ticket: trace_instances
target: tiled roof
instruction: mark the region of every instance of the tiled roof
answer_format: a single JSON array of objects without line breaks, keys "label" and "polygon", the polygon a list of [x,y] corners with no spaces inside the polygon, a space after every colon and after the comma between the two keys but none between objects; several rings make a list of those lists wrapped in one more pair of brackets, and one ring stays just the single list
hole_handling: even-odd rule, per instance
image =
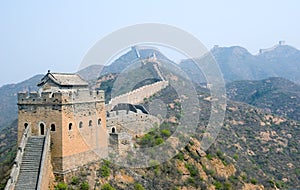
[{"label": "tiled roof", "polygon": [[42,78],[40,83],[38,83],[38,86],[40,86],[44,84],[50,79],[55,83],[61,86],[86,86],[89,84],[77,74],[67,73],[53,73],[49,72]]}]

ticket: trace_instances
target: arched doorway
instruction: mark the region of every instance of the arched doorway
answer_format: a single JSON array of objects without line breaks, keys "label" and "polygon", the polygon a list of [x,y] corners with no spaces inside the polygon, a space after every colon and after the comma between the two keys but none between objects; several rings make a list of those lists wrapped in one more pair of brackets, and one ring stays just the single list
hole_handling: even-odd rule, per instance
[{"label": "arched doorway", "polygon": [[45,127],[43,123],[40,123],[40,135],[45,135]]}]

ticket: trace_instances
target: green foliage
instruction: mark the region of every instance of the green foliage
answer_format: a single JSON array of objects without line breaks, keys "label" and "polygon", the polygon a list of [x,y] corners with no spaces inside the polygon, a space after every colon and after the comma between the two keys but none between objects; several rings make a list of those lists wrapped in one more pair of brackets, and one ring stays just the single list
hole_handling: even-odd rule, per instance
[{"label": "green foliage", "polygon": [[77,176],[73,176],[71,180],[71,184],[74,185],[78,185],[79,183],[79,178]]},{"label": "green foliage", "polygon": [[222,183],[218,181],[215,181],[213,184],[215,185],[215,189],[222,189],[223,187]]},{"label": "green foliage", "polygon": [[235,153],[233,156],[233,158],[237,161],[239,158],[238,154]]},{"label": "green foliage", "polygon": [[206,157],[207,159],[212,160],[213,156],[212,154],[207,154]]},{"label": "green foliage", "polygon": [[161,134],[165,137],[169,137],[171,134],[170,130],[166,129],[162,129],[161,132]]},{"label": "green foliage", "polygon": [[60,182],[55,186],[55,190],[67,190],[68,186],[68,185],[62,182]]},{"label": "green foliage", "polygon": [[139,183],[135,183],[134,188],[136,190],[145,190],[145,188]]},{"label": "green foliage", "polygon": [[106,165],[102,165],[100,169],[100,173],[101,177],[106,177],[110,176],[110,170],[108,166]]},{"label": "green foliage", "polygon": [[82,184],[81,182],[80,189],[81,190],[89,190],[89,184],[87,182],[83,182]]},{"label": "green foliage", "polygon": [[239,178],[233,175],[232,174],[229,178],[229,181],[232,183],[238,183],[239,180],[237,179]]},{"label": "green foliage", "polygon": [[150,160],[149,165],[151,167],[158,167],[160,163],[156,160]]},{"label": "green foliage", "polygon": [[232,187],[231,183],[227,182],[225,182],[224,185],[223,189],[225,190],[229,190],[233,188]]},{"label": "green foliage", "polygon": [[155,145],[158,145],[163,143],[165,141],[161,138],[156,138],[155,141]]},{"label": "green foliage", "polygon": [[257,184],[257,180],[255,178],[251,178],[250,181],[252,184]]},{"label": "green foliage", "polygon": [[179,152],[176,156],[176,158],[182,161],[184,160],[184,154],[181,152]]},{"label": "green foliage", "polygon": [[195,179],[192,177],[188,177],[187,179],[187,183],[193,185],[195,184]]},{"label": "green foliage", "polygon": [[190,163],[186,163],[185,166],[189,171],[191,176],[193,177],[198,175],[199,171],[198,173],[198,168],[194,165],[193,165]]},{"label": "green foliage", "polygon": [[294,170],[296,171],[295,172],[297,176],[300,176],[300,169],[298,168]]},{"label": "green foliage", "polygon": [[281,188],[286,189],[288,186],[282,181],[281,180],[277,180],[276,183],[275,183],[277,188]]},{"label": "green foliage", "polygon": [[140,144],[143,145],[150,145],[154,140],[154,136],[148,133],[144,135],[140,140]]},{"label": "green foliage", "polygon": [[115,190],[115,188],[114,188],[109,184],[107,183],[101,186],[101,190]]},{"label": "green foliage", "polygon": [[6,185],[6,183],[1,183],[0,186],[0,190],[4,190]]}]

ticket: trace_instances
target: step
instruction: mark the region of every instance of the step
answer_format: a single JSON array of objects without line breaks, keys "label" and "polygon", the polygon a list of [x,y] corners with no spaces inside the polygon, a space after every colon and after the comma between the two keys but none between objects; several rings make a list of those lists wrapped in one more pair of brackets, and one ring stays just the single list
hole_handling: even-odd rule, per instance
[{"label": "step", "polygon": [[44,144],[44,137],[29,137],[26,145],[25,148],[20,168],[20,171],[17,183],[16,182],[15,190],[31,189],[35,189],[38,179],[41,158]]}]

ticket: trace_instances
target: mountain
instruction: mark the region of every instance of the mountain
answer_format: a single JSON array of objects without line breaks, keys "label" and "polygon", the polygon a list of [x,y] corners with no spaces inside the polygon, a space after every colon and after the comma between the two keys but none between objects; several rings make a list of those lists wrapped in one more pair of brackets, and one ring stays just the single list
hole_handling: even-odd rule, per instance
[{"label": "mountain", "polygon": [[[179,154],[164,164],[142,169],[134,169],[119,167],[105,161],[93,164],[74,172],[74,176],[66,181],[71,188],[77,188],[83,184],[104,189],[106,182],[117,189],[139,189],[143,188],[158,189],[201,189],[253,189],[300,188],[300,167],[299,163],[300,129],[298,109],[299,101],[299,85],[295,84],[288,80],[281,78],[270,78],[262,81],[241,81],[227,84],[228,96],[232,99],[228,101],[224,125],[214,143],[205,153],[199,149],[201,141],[209,119],[211,108],[211,99],[208,91],[200,87],[196,88],[200,105],[200,116],[197,130],[190,142]],[[269,66],[277,64],[296,65],[293,72],[288,74],[295,78],[300,77],[295,74],[297,70],[298,50],[288,46],[281,45],[269,50],[263,51],[258,55],[252,55],[245,49],[237,46],[228,48],[214,48],[213,52],[218,61],[227,81],[231,81],[241,78],[258,78],[270,75],[276,75],[285,72]],[[35,89],[36,84],[43,76],[39,75],[20,83],[2,86],[0,90],[0,105],[2,128],[0,132],[0,165],[1,173],[5,176],[14,156],[16,149],[14,142],[16,142],[17,92],[26,89]],[[133,48],[104,69],[101,77],[93,82],[98,87],[108,91],[112,89],[118,74],[140,57],[156,57],[163,58],[161,53],[154,49],[141,48],[138,52]],[[169,114],[174,114],[176,119],[182,116],[180,102],[173,89],[169,87],[145,100],[144,107],[151,106],[151,101],[160,100],[165,104]],[[174,126],[170,124],[168,133],[159,127],[157,131],[152,131],[136,140],[144,145],[165,141],[166,134],[172,134]],[[189,69],[189,75],[200,74],[190,67],[189,59],[179,65],[184,69]],[[88,74],[98,68],[92,66],[84,71]],[[200,82],[205,82],[201,74],[191,78],[198,82],[197,78],[202,77]],[[155,67],[146,65],[150,75]],[[153,81],[138,80],[145,84]],[[134,88],[142,84],[129,84]],[[130,77],[136,78],[136,73],[132,73]],[[162,74],[166,74],[165,70],[161,68]],[[176,79],[180,77],[171,76]]]},{"label": "mountain", "polygon": [[90,81],[91,85],[95,85],[94,81],[105,75],[110,74],[120,73],[129,66],[139,62],[141,60],[153,57],[160,60],[166,60],[170,62],[172,62],[156,48],[148,46],[132,46],[131,49],[123,54],[111,63],[111,64],[103,66],[104,65],[90,65],[84,68],[83,68],[77,72],[80,76],[86,80]]},{"label": "mountain", "polygon": [[17,150],[17,126],[18,122],[19,121],[15,120],[9,125],[4,127],[3,128],[0,133],[0,189],[4,188],[6,183],[7,177],[11,168],[13,164],[13,161],[15,158]]},{"label": "mountain", "polygon": [[[255,55],[250,54],[245,48],[237,46],[229,47],[214,47],[211,52],[219,66],[223,74],[225,81],[230,82],[238,80],[259,80],[264,79],[270,77],[282,77],[297,83],[300,83],[300,51],[290,46],[286,45],[277,45],[267,50],[261,50],[259,54]],[[192,64],[190,60],[184,60],[178,65],[187,73],[194,69],[191,77],[198,83],[203,81],[203,78],[196,77],[195,73],[199,75],[200,71]]]},{"label": "mountain", "polygon": [[[209,94],[204,92],[202,88],[197,88],[199,103],[201,108],[198,126],[195,133],[190,140],[189,144],[184,148],[173,158],[162,164],[146,168],[129,168],[117,166],[107,161],[103,161],[87,166],[74,174],[75,178],[81,183],[89,181],[90,188],[96,187],[111,186],[115,189],[135,189],[135,186],[141,186],[146,189],[250,189],[295,189],[300,188],[300,167],[299,163],[300,141],[300,123],[292,120],[277,116],[243,103],[229,101],[227,107],[226,115],[224,124],[216,140],[210,148],[205,152],[200,149],[201,142],[208,120],[211,111],[210,106]],[[168,107],[168,114],[176,114],[180,109],[180,105],[172,87],[168,87],[145,101],[143,105],[146,107],[150,106],[152,101],[159,99]],[[173,132],[177,125],[171,124],[167,124],[156,129],[137,139],[137,142],[142,142],[145,147],[154,146],[159,140],[164,142],[166,133],[168,138]],[[72,180],[68,180],[67,183],[71,188],[76,188]],[[90,172],[96,170],[96,174]]]},{"label": "mountain", "polygon": [[[175,157],[160,165],[155,166],[155,162],[153,162],[153,166],[148,168],[131,168],[121,167],[104,160],[88,165],[72,173],[73,178],[69,178],[63,183],[58,183],[57,186],[67,185],[71,188],[75,189],[84,184],[90,188],[103,188],[107,186],[117,189],[135,189],[139,188],[152,189],[259,189],[277,189],[300,188],[300,167],[299,163],[300,141],[300,123],[295,121],[283,118],[263,111],[247,104],[229,101],[227,107],[226,115],[223,128],[221,130],[218,137],[211,147],[205,152],[200,149],[201,142],[209,117],[211,109],[210,94],[203,91],[200,87],[197,90],[199,102],[201,108],[200,113],[199,123],[195,133],[186,147],[182,149]],[[170,114],[175,114],[179,111],[181,107],[173,88],[168,87],[145,101],[144,106],[150,106],[151,102],[159,99],[167,105]],[[141,137],[137,142],[141,142],[145,145],[153,145],[159,141],[163,141],[173,133],[174,124],[167,124],[160,128],[152,131]],[[8,133],[13,134],[9,140],[16,139],[16,125],[12,125],[9,131],[5,130],[0,141],[6,142]],[[13,151],[9,152],[6,150],[2,157],[5,158],[9,154],[13,155]]]},{"label": "mountain", "polygon": [[230,83],[226,84],[227,93],[227,97],[232,100],[237,101],[244,102],[253,106],[264,109],[265,111],[269,112],[285,117],[300,121],[300,85],[294,83],[286,79],[275,77],[277,78],[269,78],[264,80],[252,81],[237,81]]},{"label": "mountain", "polygon": [[34,91],[38,90],[36,85],[40,80],[42,77],[42,75],[37,75],[35,76],[30,78],[22,82],[15,84],[10,84],[0,87],[0,129],[7,125],[10,125],[12,121],[16,119],[17,117],[17,93],[21,91]]},{"label": "mountain", "polygon": [[[286,93],[291,97],[296,96],[299,92],[299,85],[282,78],[269,78],[269,79],[257,81],[246,81],[247,83],[234,82],[227,85],[229,95],[228,96],[236,101],[229,100],[227,106],[225,121],[217,139],[211,147],[205,153],[205,157],[198,152],[191,153],[191,149],[198,150],[200,142],[203,136],[210,114],[210,96],[206,89],[199,87],[197,89],[200,107],[200,116],[197,130],[192,141],[181,153],[171,160],[157,167],[137,170],[120,168],[110,163],[111,175],[107,176],[106,179],[101,178],[104,182],[110,184],[117,189],[122,189],[133,188],[135,183],[143,184],[144,188],[159,189],[169,189],[175,186],[179,189],[208,188],[213,186],[217,189],[225,189],[229,186],[234,189],[247,189],[241,185],[242,183],[259,184],[255,187],[249,187],[248,189],[260,189],[262,186],[267,189],[283,188],[281,189],[294,188],[300,188],[300,171],[299,158],[300,122],[298,121],[276,115],[266,110],[257,108],[245,103],[244,97],[248,100],[250,95],[257,89],[258,83],[262,91],[257,93],[257,97],[263,96],[262,102],[274,101],[271,106],[284,104],[285,97],[280,97],[275,100],[271,100],[279,94]],[[168,87],[145,101],[144,106],[146,109],[151,107],[151,101],[160,100],[168,107],[168,114],[173,113],[176,117],[180,117],[180,105],[173,88]],[[99,82],[104,85],[106,89],[111,89],[116,75],[104,75]],[[153,146],[158,139],[164,137],[159,133],[149,133],[147,136],[147,143]],[[229,165],[236,172],[226,177],[216,173],[220,171],[226,172]],[[184,168],[194,168],[197,174],[195,175],[188,172]],[[231,97],[232,93],[243,100],[238,100]],[[131,182],[125,182],[119,179],[130,178]],[[290,102],[289,107],[294,108],[293,103],[300,105],[296,102]],[[142,180],[135,176],[143,176]],[[286,107],[282,107],[281,110],[285,111]],[[93,167],[102,167],[101,164]],[[82,176],[85,174],[79,174],[76,176]],[[100,180],[96,176],[95,181]],[[293,112],[297,115],[297,110]],[[218,166],[223,169],[218,170]]]},{"label": "mountain", "polygon": [[90,81],[96,79],[100,76],[101,70],[102,72],[103,66],[101,65],[91,65],[87,67],[82,69],[77,72],[82,78],[88,81]]}]

